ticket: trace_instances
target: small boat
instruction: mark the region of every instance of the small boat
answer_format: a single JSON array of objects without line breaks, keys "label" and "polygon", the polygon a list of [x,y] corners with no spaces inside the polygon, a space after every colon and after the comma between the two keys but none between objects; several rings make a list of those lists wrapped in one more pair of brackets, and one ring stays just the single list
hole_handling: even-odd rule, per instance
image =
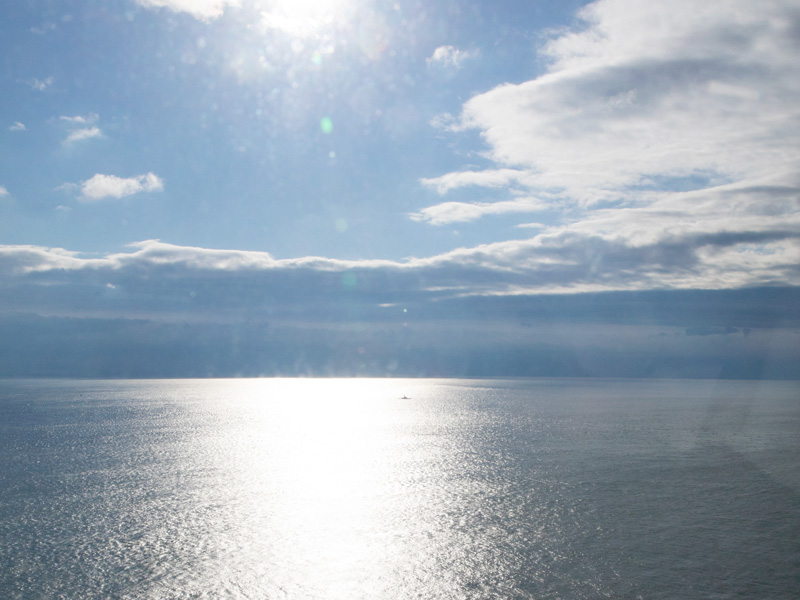
[{"label": "small boat", "polygon": [[410,399],[410,397],[409,397],[405,395],[404,395],[399,399]]}]

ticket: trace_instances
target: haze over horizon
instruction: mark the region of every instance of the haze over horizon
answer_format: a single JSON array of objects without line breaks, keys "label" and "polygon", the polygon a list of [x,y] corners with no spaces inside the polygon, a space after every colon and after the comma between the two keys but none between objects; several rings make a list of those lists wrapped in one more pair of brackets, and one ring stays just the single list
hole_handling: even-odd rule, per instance
[{"label": "haze over horizon", "polygon": [[793,0],[692,2],[646,3],[629,0],[563,3],[401,0],[392,4],[346,0],[99,0],[33,1],[0,8],[3,100],[0,104],[0,376],[157,377],[293,375],[800,378],[800,102],[800,10]]}]

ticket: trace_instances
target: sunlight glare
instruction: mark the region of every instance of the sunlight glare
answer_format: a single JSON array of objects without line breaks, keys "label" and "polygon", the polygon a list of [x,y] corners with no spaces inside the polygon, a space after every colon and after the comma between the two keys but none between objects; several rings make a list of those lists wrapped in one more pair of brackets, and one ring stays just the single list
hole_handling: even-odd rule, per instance
[{"label": "sunlight glare", "polygon": [[390,497],[395,463],[392,436],[387,434],[397,423],[396,384],[380,380],[309,379],[303,380],[271,379],[231,384],[236,390],[232,408],[240,425],[225,446],[235,449],[236,460],[224,472],[238,471],[241,486],[236,492],[236,497],[249,499],[240,513],[247,515],[253,530],[271,530],[272,540],[283,549],[281,558],[272,561],[270,577],[282,582],[304,581],[304,592],[321,598],[346,597],[347,593],[336,593],[336,586],[350,587],[349,573],[381,572],[369,536],[385,518],[383,498]]},{"label": "sunlight glare", "polygon": [[262,23],[267,29],[277,29],[297,37],[312,37],[318,35],[325,28],[344,21],[347,13],[347,0],[276,0],[275,2],[265,3],[261,13]]}]

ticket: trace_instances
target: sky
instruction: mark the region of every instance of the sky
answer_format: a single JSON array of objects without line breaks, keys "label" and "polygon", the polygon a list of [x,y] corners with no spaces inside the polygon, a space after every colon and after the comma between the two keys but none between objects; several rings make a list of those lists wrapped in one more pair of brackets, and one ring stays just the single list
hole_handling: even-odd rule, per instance
[{"label": "sky", "polygon": [[800,31],[800,6],[796,0],[673,2],[630,0],[546,1],[166,0],[27,0],[0,8],[0,376],[155,377],[294,375],[522,376],[800,378]]}]

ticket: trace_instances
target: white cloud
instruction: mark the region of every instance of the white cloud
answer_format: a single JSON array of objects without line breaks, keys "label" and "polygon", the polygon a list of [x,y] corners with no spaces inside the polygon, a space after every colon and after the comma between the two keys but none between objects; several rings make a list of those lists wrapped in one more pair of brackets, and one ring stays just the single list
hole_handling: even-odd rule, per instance
[{"label": "white cloud", "polygon": [[131,268],[138,271],[170,267],[177,278],[189,272],[205,271],[209,273],[266,272],[276,270],[300,270],[325,274],[361,269],[376,270],[397,270],[417,263],[413,261],[406,263],[384,260],[343,260],[319,257],[306,257],[291,259],[275,259],[268,252],[215,249],[174,245],[157,240],[147,240],[127,245],[132,251],[107,255],[103,257],[83,258],[80,253],[58,248],[50,248],[28,245],[0,245],[0,270],[17,273],[93,270],[117,271]]},{"label": "white cloud", "polygon": [[[132,245],[133,251],[89,258],[65,250],[26,246],[0,246],[0,271],[7,273],[52,273],[54,278],[67,277],[66,271],[88,273],[77,277],[99,278],[105,282],[147,281],[156,286],[154,293],[169,282],[190,282],[223,295],[228,280],[249,289],[253,298],[278,297],[290,302],[323,302],[341,283],[342,273],[350,273],[364,302],[376,305],[404,298],[444,298],[458,296],[492,296],[525,294],[682,289],[732,289],[757,286],[800,286],[800,220],[794,218],[779,231],[768,222],[753,224],[750,230],[730,231],[722,224],[707,221],[692,229],[678,229],[666,235],[644,236],[633,241],[624,235],[606,233],[603,218],[599,217],[594,228],[550,228],[530,239],[508,241],[455,250],[436,256],[399,261],[377,260],[344,260],[316,257],[277,260],[265,252],[210,249],[178,246],[151,240]],[[629,227],[649,227],[643,218]]]},{"label": "white cloud", "polygon": [[440,194],[445,194],[451,190],[469,186],[476,186],[496,188],[507,186],[523,179],[529,174],[525,171],[510,169],[496,169],[496,170],[452,172],[436,178],[424,178],[420,180],[425,186],[435,187]]},{"label": "white cloud", "polygon": [[541,223],[533,222],[525,223],[519,224],[514,227],[524,229],[545,229],[548,227]]},{"label": "white cloud", "polygon": [[166,8],[175,12],[184,12],[190,14],[196,18],[202,20],[209,20],[217,18],[221,16],[227,6],[239,6],[239,0],[136,0],[138,4],[146,8]]},{"label": "white cloud", "polygon": [[9,193],[6,187],[2,185],[0,185],[0,197],[3,196],[9,195]]},{"label": "white cloud", "polygon": [[743,0],[727,0],[698,7],[693,1],[681,0],[660,6],[628,0],[602,0],[587,7],[581,14],[590,26],[585,30],[563,34],[549,43],[544,49],[554,62],[550,71],[537,79],[516,85],[504,85],[469,100],[462,109],[461,125],[480,130],[489,147],[488,155],[498,165],[527,171],[526,183],[533,189],[558,189],[566,201],[589,205],[610,200],[632,200],[637,194],[631,188],[658,176],[667,184],[671,179],[696,175],[710,176],[714,183],[741,181],[777,172],[793,173],[800,157],[800,127],[796,118],[796,99],[800,91],[800,67],[794,60],[796,42],[792,27],[796,4],[790,0],[768,2],[755,11]]},{"label": "white cloud", "polygon": [[84,202],[91,202],[104,200],[110,198],[117,199],[142,192],[151,192],[163,190],[163,182],[155,173],[150,172],[146,174],[128,178],[122,178],[112,175],[97,174],[80,184],[81,195],[78,199]]},{"label": "white cloud", "polygon": [[436,48],[431,56],[425,60],[430,65],[438,65],[460,69],[464,61],[477,57],[479,53],[478,50],[462,50],[450,45],[442,46]]},{"label": "white cloud", "polygon": [[147,240],[131,244],[128,246],[134,248],[134,252],[108,255],[105,260],[110,267],[119,268],[134,264],[155,266],[162,265],[178,265],[192,269],[200,269],[226,271],[236,271],[244,269],[267,269],[275,267],[277,261],[267,252],[206,249],[195,247],[185,247],[173,245],[156,240]]},{"label": "white cloud", "polygon": [[98,121],[99,115],[95,113],[91,113],[84,116],[80,115],[74,116],[60,116],[58,119],[69,124],[73,126],[81,126],[90,125]]},{"label": "white cloud", "polygon": [[29,245],[0,245],[0,274],[26,274],[34,272],[44,272],[54,270],[73,270],[88,267],[90,263],[85,259],[80,258],[77,253],[68,251],[61,248],[51,248]]},{"label": "white cloud", "polygon": [[89,139],[103,137],[103,133],[101,129],[93,124],[99,120],[99,115],[95,113],[91,113],[87,115],[67,116],[59,116],[61,122],[66,123],[70,130],[63,143],[66,147],[76,142]]},{"label": "white cloud", "polygon": [[446,202],[425,208],[416,213],[410,215],[411,220],[428,222],[433,225],[441,225],[459,222],[474,221],[484,216],[513,213],[527,213],[544,211],[550,208],[546,203],[532,198],[519,198],[514,200],[486,203]]},{"label": "white cloud", "polygon": [[90,127],[86,128],[76,129],[70,132],[64,142],[65,146],[78,141],[104,136],[99,127]]},{"label": "white cloud", "polygon": [[17,121],[12,124],[9,128],[10,131],[23,131],[27,128],[26,127],[23,123]]},{"label": "white cloud", "polygon": [[[516,241],[456,252],[450,259],[476,261],[488,268],[498,256],[515,256],[513,263],[501,263],[531,276],[517,290],[593,289],[716,288],[798,282],[800,215],[800,131],[796,99],[800,96],[800,66],[797,62],[798,14],[793,0],[771,0],[755,10],[744,0],[727,0],[701,5],[685,0],[658,5],[630,0],[599,0],[581,11],[586,28],[560,33],[543,48],[552,63],[548,73],[522,84],[500,86],[467,101],[456,124],[450,118],[441,123],[448,131],[477,130],[489,148],[483,155],[494,163],[484,171],[460,170],[420,181],[446,195],[468,186],[507,188],[512,196],[523,194],[546,199],[551,209],[561,211],[560,228],[551,228],[528,241]],[[423,209],[411,217],[435,223],[476,218],[495,212],[489,204],[470,204],[454,201]],[[504,211],[510,201],[497,202],[497,212]],[[546,271],[548,284],[538,278]]]}]

